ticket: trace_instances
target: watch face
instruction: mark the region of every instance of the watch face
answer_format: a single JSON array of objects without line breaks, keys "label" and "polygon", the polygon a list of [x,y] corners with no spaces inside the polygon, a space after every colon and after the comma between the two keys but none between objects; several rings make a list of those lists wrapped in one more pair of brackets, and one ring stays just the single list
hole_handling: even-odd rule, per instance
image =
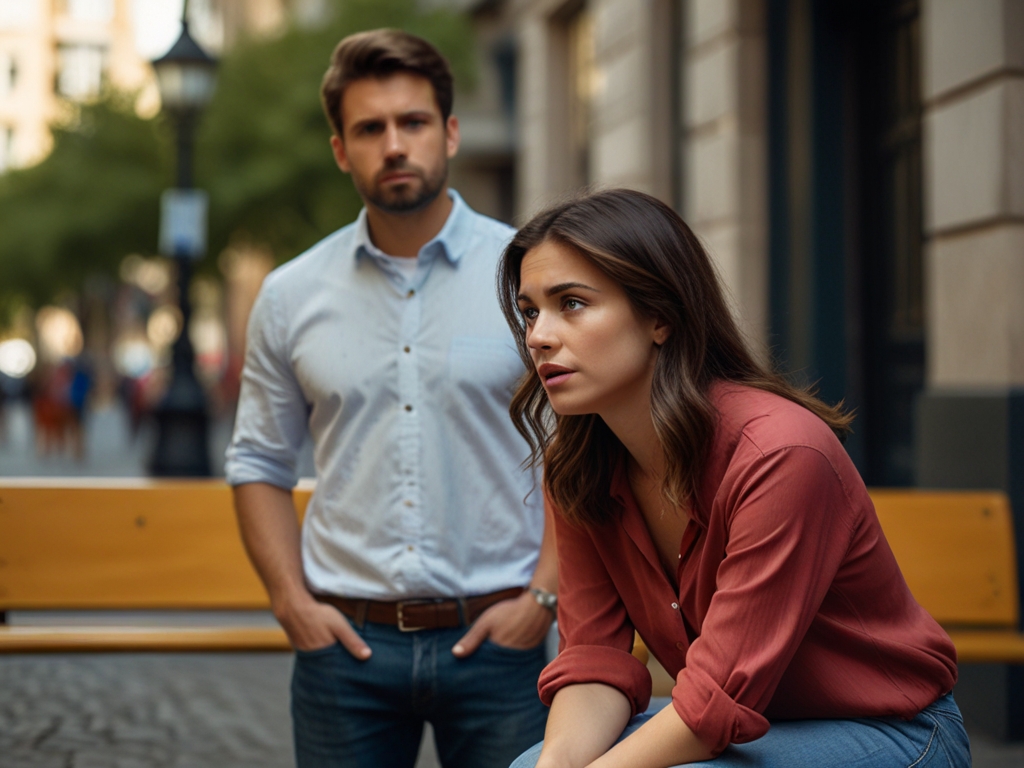
[{"label": "watch face", "polygon": [[553,593],[538,589],[530,589],[538,604],[546,608],[554,610],[557,605],[557,596]]}]

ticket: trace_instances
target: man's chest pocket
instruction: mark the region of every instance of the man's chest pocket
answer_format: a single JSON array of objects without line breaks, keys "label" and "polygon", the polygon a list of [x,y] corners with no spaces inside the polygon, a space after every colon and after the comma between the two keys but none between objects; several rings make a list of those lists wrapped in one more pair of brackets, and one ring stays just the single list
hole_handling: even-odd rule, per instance
[{"label": "man's chest pocket", "polygon": [[525,371],[523,364],[511,341],[507,339],[480,337],[460,336],[453,339],[449,350],[448,369],[449,379],[458,386],[471,388],[510,391]]}]

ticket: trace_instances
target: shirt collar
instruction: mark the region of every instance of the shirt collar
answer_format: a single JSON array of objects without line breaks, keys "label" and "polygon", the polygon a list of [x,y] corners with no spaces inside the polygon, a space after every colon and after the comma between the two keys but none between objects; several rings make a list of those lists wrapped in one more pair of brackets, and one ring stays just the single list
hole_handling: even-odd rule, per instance
[{"label": "shirt collar", "polygon": [[[419,256],[428,258],[441,253],[454,267],[458,264],[469,243],[472,221],[469,208],[458,193],[453,189],[449,189],[448,193],[453,205],[446,222],[438,234],[421,248]],[[373,244],[369,233],[366,207],[360,211],[356,221],[355,244],[357,258],[364,256],[375,258],[387,255]]]}]

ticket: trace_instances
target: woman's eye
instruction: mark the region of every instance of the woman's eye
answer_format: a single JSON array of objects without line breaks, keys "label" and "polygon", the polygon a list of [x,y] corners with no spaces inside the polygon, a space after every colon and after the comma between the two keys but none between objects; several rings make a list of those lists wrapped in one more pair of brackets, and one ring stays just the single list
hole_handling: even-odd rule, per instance
[{"label": "woman's eye", "polygon": [[526,321],[531,321],[535,319],[537,315],[537,310],[534,308],[526,308],[521,310],[521,314]]},{"label": "woman's eye", "polygon": [[568,298],[564,303],[565,309],[570,310],[576,310],[582,308],[583,304],[579,300],[572,298]]}]

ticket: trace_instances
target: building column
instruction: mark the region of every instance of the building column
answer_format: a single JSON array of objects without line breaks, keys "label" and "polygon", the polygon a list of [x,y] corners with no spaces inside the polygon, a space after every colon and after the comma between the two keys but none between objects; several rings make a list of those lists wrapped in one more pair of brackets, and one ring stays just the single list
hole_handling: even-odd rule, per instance
[{"label": "building column", "polygon": [[[922,61],[927,327],[927,388],[919,402],[917,417],[917,481],[920,486],[947,488],[997,488],[1008,492],[1014,509],[1019,567],[1024,567],[1024,208],[1024,4],[1018,0],[922,0]],[[957,693],[966,714],[1001,737],[1024,738],[1024,668],[980,666],[962,668]]]},{"label": "building column", "polygon": [[591,114],[590,153],[590,182],[598,186],[624,186],[648,193],[671,205],[676,204],[680,157],[679,136],[672,135],[678,126],[680,72],[678,7],[669,0],[592,0],[589,6],[593,15],[595,73]]},{"label": "building column", "polygon": [[767,110],[766,5],[765,0],[685,0],[685,113],[686,144],[683,216],[705,244],[725,284],[734,313],[754,347],[766,348],[768,331],[769,261],[767,218]]}]

